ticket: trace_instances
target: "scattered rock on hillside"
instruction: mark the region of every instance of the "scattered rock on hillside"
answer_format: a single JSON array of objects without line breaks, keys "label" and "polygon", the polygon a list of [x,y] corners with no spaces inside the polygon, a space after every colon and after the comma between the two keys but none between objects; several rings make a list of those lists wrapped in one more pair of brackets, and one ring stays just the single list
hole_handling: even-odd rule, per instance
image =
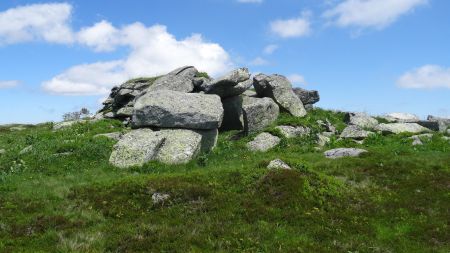
[{"label": "scattered rock on hillside", "polygon": [[358,126],[354,125],[349,125],[343,130],[340,136],[342,138],[346,138],[358,140],[362,140],[368,137],[368,136],[373,133],[365,130],[364,130]]},{"label": "scattered rock on hillside", "polygon": [[336,127],[333,125],[332,124],[327,118],[325,121],[321,120],[317,120],[317,124],[327,132],[330,132],[334,134],[337,132]]},{"label": "scattered rock on hillside", "polygon": [[186,93],[194,91],[194,86],[193,81],[195,77],[198,73],[198,71],[195,67],[191,66],[185,66],[180,68],[176,69],[165,75],[160,77],[154,81],[152,85],[147,88],[145,92],[150,92],[162,90],[168,90],[182,92]]},{"label": "scattered rock on hillside", "polygon": [[370,116],[365,113],[353,112],[347,112],[345,115],[344,120],[347,124],[354,125],[358,126],[362,128],[367,128],[372,129],[376,126],[378,125],[378,121],[374,118]]},{"label": "scattered rock on hillside", "polygon": [[226,98],[240,95],[250,88],[253,84],[253,82],[250,78],[250,74],[247,68],[239,68],[228,73],[222,77],[219,78],[206,85],[201,86],[201,89],[207,94],[214,94],[219,96],[222,98]]},{"label": "scattered rock on hillside", "polygon": [[384,116],[382,117],[385,119],[390,122],[405,123],[414,123],[420,120],[419,117],[413,114],[409,113],[391,113]]},{"label": "scattered rock on hillside", "polygon": [[433,136],[433,134],[422,134],[420,135],[415,135],[408,138],[412,140],[413,140],[412,145],[416,146],[417,145],[423,145],[423,144],[422,140],[427,139],[431,139]]},{"label": "scattered rock on hillside", "polygon": [[161,193],[157,193],[159,192],[152,194],[152,201],[154,205],[163,203],[170,198],[170,195],[169,194]]},{"label": "scattered rock on hillside", "polygon": [[277,137],[265,132],[263,132],[255,137],[255,139],[247,144],[247,148],[252,151],[256,151],[265,152],[279,144],[281,140],[279,139],[281,138]]},{"label": "scattered rock on hillside", "polygon": [[58,130],[71,127],[72,126],[78,123],[85,123],[90,122],[87,120],[76,120],[72,121],[66,121],[55,123],[53,125],[53,130]]},{"label": "scattered rock on hillside", "polygon": [[26,147],[19,152],[19,155],[23,155],[28,153],[32,151],[33,150],[33,146],[31,145],[30,145]]},{"label": "scattered rock on hillside", "polygon": [[223,109],[220,97],[213,95],[209,95],[189,93],[185,93],[174,91],[162,90],[160,91],[150,92],[138,98],[135,103],[135,108],[132,120],[132,127],[137,128],[149,126],[169,128],[207,129],[215,129],[219,128],[222,122],[223,113]]},{"label": "scattered rock on hillside", "polygon": [[290,170],[291,168],[290,166],[283,161],[279,159],[275,159],[270,162],[267,167],[269,169],[283,169]]},{"label": "scattered rock on hillside", "polygon": [[299,97],[303,104],[305,108],[308,107],[312,107],[312,105],[318,102],[319,102],[320,99],[319,92],[315,90],[308,90],[300,88],[293,88],[294,93]]},{"label": "scattered rock on hillside", "polygon": [[321,133],[317,134],[317,144],[319,147],[323,147],[328,144],[331,140],[330,136],[331,136],[335,133],[327,132],[323,132],[325,133]]},{"label": "scattered rock on hillside", "polygon": [[295,126],[285,126],[281,125],[283,126],[277,126],[276,129],[278,129],[283,136],[287,138],[293,138],[301,136],[309,135],[310,133],[310,129],[306,127],[299,126],[293,127]]},{"label": "scattered rock on hillside", "polygon": [[292,85],[286,77],[279,75],[274,75],[268,76],[264,74],[259,74],[254,77],[254,81],[253,85],[259,97],[269,97],[273,99],[281,108],[287,111],[293,115],[293,116],[302,117],[307,114],[302,102],[297,96],[292,89]]},{"label": "scattered rock on hillside", "polygon": [[121,132],[115,132],[111,133],[108,133],[98,134],[94,136],[94,138],[103,137],[104,137],[118,141],[120,140],[123,135],[123,133]]},{"label": "scattered rock on hillside", "polygon": [[390,123],[384,124],[386,123],[382,123],[378,125],[375,128],[376,131],[380,131],[383,133],[390,133],[397,134],[405,132],[414,133],[429,132],[430,130],[417,124],[418,123]]},{"label": "scattered rock on hillside", "polygon": [[329,150],[325,152],[324,153],[325,157],[327,158],[334,159],[344,157],[357,157],[361,155],[362,153],[366,153],[367,151],[363,149],[349,148],[338,148],[336,149]]},{"label": "scattered rock on hillside", "polygon": [[139,130],[134,130],[124,135],[114,147],[110,157],[110,163],[116,166],[121,168],[125,168],[133,166],[141,166],[145,163],[149,161],[154,159],[157,154],[157,152],[163,143],[165,139],[161,133],[153,131],[149,129],[137,129]]},{"label": "scattered rock on hillside", "polygon": [[244,130],[245,133],[252,133],[260,131],[272,123],[278,118],[279,112],[279,107],[271,98],[260,98],[244,96],[238,96],[229,98],[223,100],[224,114],[224,118],[221,130]]}]

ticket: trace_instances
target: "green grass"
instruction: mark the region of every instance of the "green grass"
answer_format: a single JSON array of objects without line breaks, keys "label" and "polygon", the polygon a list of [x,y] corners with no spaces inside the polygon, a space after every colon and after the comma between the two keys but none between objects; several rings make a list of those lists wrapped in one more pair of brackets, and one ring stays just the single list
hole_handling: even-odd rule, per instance
[{"label": "green grass", "polygon": [[[21,131],[11,131],[7,128],[0,128],[0,149],[6,149],[6,153],[0,156],[0,252],[450,252],[450,246],[450,187],[450,145],[438,134],[422,146],[412,146],[408,135],[372,136],[362,145],[347,141],[333,140],[325,149],[344,146],[366,148],[369,152],[361,157],[330,160],[324,158],[321,150],[316,150],[313,137],[284,139],[280,146],[266,153],[253,153],[246,150],[245,144],[256,135],[236,139],[237,132],[220,133],[218,146],[212,154],[202,156],[186,165],[172,166],[151,162],[141,168],[117,169],[107,163],[114,141],[104,138],[93,138],[94,134],[125,130],[118,121],[104,120],[89,124],[78,124],[69,129],[53,132],[50,124],[44,124]],[[321,131],[316,126],[316,120],[327,118],[340,129],[344,127],[342,114],[321,110],[313,110],[306,118],[298,119],[282,114],[276,124],[304,125],[313,127],[313,132]],[[275,157],[284,160],[295,169],[289,171],[268,171],[265,167]],[[153,204],[151,197],[154,192],[168,193],[172,198],[160,204]],[[34,149],[20,156],[20,150],[32,144]],[[272,125],[268,130],[275,131]]]}]

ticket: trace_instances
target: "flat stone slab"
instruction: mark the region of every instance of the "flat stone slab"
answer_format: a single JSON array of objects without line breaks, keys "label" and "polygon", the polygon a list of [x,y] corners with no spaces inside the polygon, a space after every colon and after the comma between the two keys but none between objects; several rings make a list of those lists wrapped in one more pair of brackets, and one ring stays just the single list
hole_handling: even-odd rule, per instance
[{"label": "flat stone slab", "polygon": [[218,129],[222,122],[224,112],[221,101],[219,96],[215,95],[209,95],[179,92],[175,91],[162,90],[160,91],[150,92],[142,96],[136,100],[132,120],[132,128],[138,128],[150,126],[168,128],[204,129],[202,130]]},{"label": "flat stone slab", "polygon": [[376,131],[380,131],[383,133],[390,133],[397,134],[406,132],[409,133],[413,133],[430,132],[430,130],[416,123],[382,123],[378,125],[375,128]]},{"label": "flat stone slab", "polygon": [[363,149],[351,148],[338,148],[336,149],[329,150],[325,152],[324,153],[325,157],[327,158],[334,159],[344,157],[357,157],[364,153],[369,152]]},{"label": "flat stone slab", "polygon": [[264,132],[256,136],[254,140],[248,143],[247,144],[247,148],[252,151],[256,151],[265,152],[274,147],[280,143],[280,138]]}]

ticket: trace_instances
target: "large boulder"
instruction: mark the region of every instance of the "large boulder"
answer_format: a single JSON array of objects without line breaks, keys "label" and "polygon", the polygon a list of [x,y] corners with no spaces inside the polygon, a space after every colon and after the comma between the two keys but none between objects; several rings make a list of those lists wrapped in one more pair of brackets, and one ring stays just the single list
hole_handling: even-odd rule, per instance
[{"label": "large boulder", "polygon": [[149,129],[139,129],[130,132],[124,135],[120,140],[114,147],[109,160],[111,164],[118,167],[123,168],[134,166],[141,166],[147,162],[155,159],[157,153],[164,142],[166,138],[159,132],[155,132]]},{"label": "large boulder", "polygon": [[252,151],[254,151],[265,152],[279,144],[281,140],[279,137],[271,135],[271,134],[264,132],[255,137],[253,141],[247,143],[247,148]]},{"label": "large boulder", "polygon": [[424,127],[423,127],[416,123],[381,123],[375,127],[375,130],[384,133],[390,133],[397,134],[405,132],[408,133],[414,133],[429,132],[430,130]]},{"label": "large boulder", "polygon": [[177,69],[155,80],[153,84],[145,91],[148,92],[163,90],[169,90],[183,92],[187,93],[194,91],[194,86],[193,81],[198,73],[198,71],[195,67],[191,66],[186,66]]},{"label": "large boulder", "polygon": [[344,157],[357,157],[364,153],[368,152],[367,151],[363,149],[351,148],[339,148],[330,150],[324,152],[325,157],[330,159],[334,159]]},{"label": "large boulder", "polygon": [[286,77],[279,75],[274,75],[268,76],[264,74],[260,74],[254,77],[254,81],[253,85],[259,97],[269,97],[273,99],[281,108],[287,111],[293,115],[293,116],[302,117],[306,115],[306,111],[301,100],[297,96],[292,89],[292,85]]},{"label": "large boulder", "polygon": [[305,107],[308,105],[312,105],[318,102],[319,102],[320,99],[319,92],[315,90],[308,90],[300,88],[293,88],[294,93],[299,97]]},{"label": "large boulder", "polygon": [[383,118],[390,122],[405,123],[414,123],[421,120],[420,119],[418,116],[410,113],[400,113],[396,112],[398,113],[391,113],[384,116]]},{"label": "large boulder", "polygon": [[188,162],[201,152],[202,135],[198,133],[191,130],[179,129],[168,129],[166,130],[161,130],[160,133],[165,139],[164,143],[158,151],[155,159],[163,163],[168,164],[183,164]]},{"label": "large boulder", "polygon": [[358,126],[354,125],[349,125],[343,130],[340,136],[341,138],[348,139],[362,140],[368,137],[368,136],[373,133],[365,130],[364,130]]},{"label": "large boulder", "polygon": [[132,119],[132,127],[137,128],[149,126],[168,128],[209,129],[217,129],[221,125],[224,112],[220,98],[215,95],[210,95],[187,93],[165,90],[149,92],[136,100],[134,107],[134,111]]},{"label": "large boulder", "polygon": [[235,70],[234,70],[219,78],[210,82],[204,81],[204,83],[200,86],[200,90],[204,91],[207,94],[214,94],[219,96],[222,98],[226,98],[240,95],[247,90],[252,86],[253,82],[250,78],[250,74],[247,68],[240,68]]},{"label": "large boulder", "polygon": [[278,118],[279,112],[279,107],[271,98],[260,98],[244,96],[237,96],[229,98],[223,100],[224,116],[222,130],[243,130],[247,133],[252,133],[260,131],[272,123]]},{"label": "large boulder", "polygon": [[428,121],[433,122],[437,122],[439,126],[439,131],[445,133],[448,128],[450,127],[450,118],[438,117],[437,116],[429,115],[427,118]]},{"label": "large boulder", "polygon": [[353,112],[347,112],[344,117],[344,121],[348,124],[353,125],[355,125],[362,128],[367,128],[372,129],[376,126],[378,125],[378,121],[374,118],[370,116],[365,113]]}]

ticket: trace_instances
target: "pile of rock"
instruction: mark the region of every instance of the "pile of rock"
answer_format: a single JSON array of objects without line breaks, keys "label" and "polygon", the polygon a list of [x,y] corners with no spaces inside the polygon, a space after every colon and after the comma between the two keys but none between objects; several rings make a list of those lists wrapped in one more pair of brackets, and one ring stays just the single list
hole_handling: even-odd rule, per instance
[{"label": "pile of rock", "polygon": [[[246,134],[260,131],[275,121],[278,117],[280,110],[288,112],[294,116],[301,117],[307,114],[301,99],[306,99],[309,106],[319,100],[317,92],[310,93],[317,98],[310,98],[308,91],[302,91],[297,95],[286,77],[279,75],[269,75],[259,74],[252,78],[247,68],[239,68],[215,80],[199,72],[195,67],[187,66],[175,70],[163,76],[156,78],[144,78],[132,80],[112,89],[110,96],[104,103],[104,107],[94,118],[116,118],[124,120],[129,123],[134,130],[121,136],[114,136],[118,139],[110,158],[110,162],[119,167],[139,166],[149,161],[154,160],[170,164],[186,163],[199,154],[211,151],[217,143],[218,130],[241,130]],[[288,134],[297,134],[305,129],[285,129]],[[268,146],[257,145],[251,150],[265,150]],[[272,145],[279,142],[276,138],[270,138]],[[259,138],[266,139],[267,135]]]}]

